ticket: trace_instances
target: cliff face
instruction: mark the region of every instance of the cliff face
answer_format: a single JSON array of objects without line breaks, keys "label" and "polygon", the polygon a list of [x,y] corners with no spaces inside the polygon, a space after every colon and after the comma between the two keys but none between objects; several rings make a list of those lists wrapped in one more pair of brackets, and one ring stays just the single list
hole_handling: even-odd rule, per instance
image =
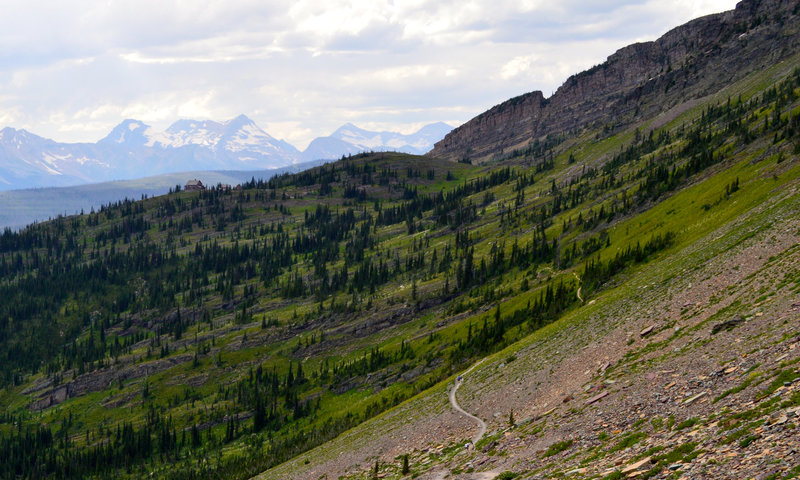
[{"label": "cliff face", "polygon": [[508,144],[518,137],[526,135],[532,127],[540,124],[542,116],[546,109],[546,102],[541,91],[536,91],[509,100],[476,117],[452,132],[435,144],[434,148],[430,154],[434,156],[450,157],[457,156],[458,160],[486,154],[486,147]]},{"label": "cliff face", "polygon": [[735,10],[702,17],[670,31],[656,41],[634,44],[623,48],[612,55],[602,64],[570,77],[550,98],[545,99],[539,90],[506,101],[479,115],[450,133],[435,145],[429,155],[441,158],[482,160],[550,134],[558,134],[585,127],[605,125],[613,128],[651,117],[676,105],[714,92],[749,73],[787,58],[800,52],[800,7],[795,0],[746,0],[739,3]]}]

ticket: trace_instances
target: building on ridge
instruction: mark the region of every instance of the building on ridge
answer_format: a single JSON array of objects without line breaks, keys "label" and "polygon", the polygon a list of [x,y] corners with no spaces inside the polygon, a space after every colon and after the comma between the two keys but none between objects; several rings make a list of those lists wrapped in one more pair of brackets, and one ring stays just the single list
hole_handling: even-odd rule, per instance
[{"label": "building on ridge", "polygon": [[188,180],[184,188],[184,190],[189,191],[194,191],[205,190],[205,187],[201,181],[196,179]]}]

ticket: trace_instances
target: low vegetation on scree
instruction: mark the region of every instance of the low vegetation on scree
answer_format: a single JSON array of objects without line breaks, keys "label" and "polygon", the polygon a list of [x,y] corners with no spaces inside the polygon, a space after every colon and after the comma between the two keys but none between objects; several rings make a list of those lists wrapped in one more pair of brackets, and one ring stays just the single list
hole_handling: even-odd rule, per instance
[{"label": "low vegetation on scree", "polygon": [[[331,461],[320,446],[389,412],[434,397],[446,403],[445,382],[480,359],[488,357],[459,392],[471,407],[479,403],[469,382],[508,382],[546,350],[555,363],[566,356],[563,346],[532,353],[531,346],[590,321],[595,341],[610,333],[626,314],[608,314],[612,302],[636,298],[636,307],[649,308],[676,291],[644,294],[644,279],[666,285],[699,272],[694,267],[755,240],[780,242],[798,226],[778,215],[796,206],[800,147],[800,71],[783,67],[760,72],[653,128],[646,119],[618,131],[604,127],[538,139],[480,165],[393,153],[363,153],[299,173],[194,192],[175,187],[168,195],[109,204],[97,211],[51,220],[0,236],[0,478],[248,478],[261,473],[305,479],[313,466]],[[796,353],[772,363],[737,368],[735,378],[704,398],[680,401],[715,406],[691,418],[649,414],[622,431],[601,422],[566,436],[564,426],[599,407],[587,399],[635,383],[632,376],[698,351],[710,340],[687,343],[697,332],[719,325],[711,338],[720,338],[765,315],[763,308],[798,290],[796,248],[773,247],[762,273],[741,280],[754,288],[744,303],[733,303],[736,285],[713,293],[714,314],[687,303],[673,317],[653,313],[652,330],[621,338],[616,348],[625,355],[606,366],[588,389],[560,398],[537,416],[505,406],[490,424],[489,442],[465,451],[460,436],[444,434],[436,445],[410,447],[395,459],[378,458],[346,474],[361,478],[418,476],[444,467],[451,476],[489,472],[497,478],[534,478],[538,475],[622,478],[629,461],[643,460],[641,479],[675,474],[711,449],[696,432],[707,432],[730,450],[756,448],[774,422],[794,428],[796,417],[773,417],[798,405]],[[533,450],[527,463],[509,454],[515,440]],[[748,392],[758,392],[747,407],[731,407]],[[743,340],[756,353],[771,346],[755,344],[756,334]],[[575,349],[589,345],[576,333]],[[749,91],[757,76],[764,86]]]}]

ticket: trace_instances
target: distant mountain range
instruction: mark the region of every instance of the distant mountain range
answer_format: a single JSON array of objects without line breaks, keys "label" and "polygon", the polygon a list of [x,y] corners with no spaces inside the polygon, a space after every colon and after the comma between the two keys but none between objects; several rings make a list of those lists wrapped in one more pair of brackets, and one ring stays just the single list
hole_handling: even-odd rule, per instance
[{"label": "distant mountain range", "polygon": [[226,122],[183,120],[176,121],[167,130],[160,132],[138,120],[127,119],[113,129],[109,135],[95,143],[61,143],[9,127],[0,130],[0,190],[76,185],[185,171],[220,170],[249,170],[272,169],[318,159],[332,159],[365,151],[398,151],[417,154],[424,153],[453,128],[441,122],[425,126],[416,133],[408,135],[392,132],[374,132],[362,129],[348,123],[329,136],[316,138],[303,153],[283,140],[275,139],[243,114]]},{"label": "distant mountain range", "polygon": [[306,161],[321,159],[333,159],[349,154],[354,154],[369,151],[395,151],[421,155],[432,149],[433,145],[454,128],[445,123],[439,122],[425,126],[413,134],[406,135],[388,131],[376,132],[362,129],[350,123],[344,125],[327,137],[319,137],[313,140],[302,154],[302,159]]}]

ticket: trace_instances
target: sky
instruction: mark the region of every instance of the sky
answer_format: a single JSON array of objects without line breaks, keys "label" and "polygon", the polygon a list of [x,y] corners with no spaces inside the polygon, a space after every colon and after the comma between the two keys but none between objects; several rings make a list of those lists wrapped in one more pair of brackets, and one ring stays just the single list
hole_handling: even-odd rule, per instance
[{"label": "sky", "polygon": [[244,113],[274,137],[284,139],[302,150],[315,137],[328,135],[347,121],[368,129],[409,133],[428,123],[443,121],[455,127],[498,103],[525,92],[541,89],[548,98],[570,75],[600,63],[619,48],[635,42],[653,40],[670,29],[702,15],[733,9],[736,0],[314,0],[275,1],[271,0],[50,0],[0,0],[0,127],[11,126],[63,142],[96,142],[123,120],[134,117],[162,131],[179,118],[224,121]]}]

